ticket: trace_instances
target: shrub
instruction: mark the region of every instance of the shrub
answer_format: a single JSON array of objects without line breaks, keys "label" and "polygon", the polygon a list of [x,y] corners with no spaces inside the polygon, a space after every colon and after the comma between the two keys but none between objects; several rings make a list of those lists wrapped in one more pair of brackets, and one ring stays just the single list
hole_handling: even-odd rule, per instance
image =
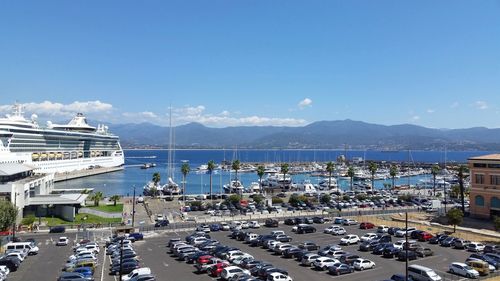
[{"label": "shrub", "polygon": [[30,226],[31,225],[35,222],[36,219],[34,215],[27,215],[29,216],[24,217],[21,222],[22,225]]},{"label": "shrub", "polygon": [[278,197],[272,197],[272,201],[273,205],[276,204],[281,204],[283,203],[283,199]]}]

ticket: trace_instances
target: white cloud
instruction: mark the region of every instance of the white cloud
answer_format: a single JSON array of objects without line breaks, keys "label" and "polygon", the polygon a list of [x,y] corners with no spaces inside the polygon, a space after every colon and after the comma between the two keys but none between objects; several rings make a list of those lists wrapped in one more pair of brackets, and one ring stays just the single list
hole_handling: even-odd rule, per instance
[{"label": "white cloud", "polygon": [[[42,118],[57,117],[55,118],[62,117],[66,118],[74,116],[77,113],[83,113],[87,115],[107,113],[111,112],[113,110],[113,106],[111,104],[102,102],[98,100],[94,101],[89,101],[83,102],[77,101],[67,104],[49,101],[44,101],[40,103],[26,103],[22,104],[24,110],[26,114],[36,114]],[[12,112],[12,105],[0,105],[0,112],[8,114]]]},{"label": "white cloud", "polygon": [[454,102],[450,105],[450,108],[457,108],[459,106],[459,102],[456,101]]},{"label": "white cloud", "polygon": [[312,106],[312,100],[309,98],[305,98],[305,99],[301,101],[298,103],[298,107],[301,109],[305,109],[303,108],[308,107]]},{"label": "white cloud", "polygon": [[435,111],[434,109],[433,109],[427,109],[427,113],[431,114],[436,112]]},{"label": "white cloud", "polygon": [[488,109],[489,106],[488,105],[485,101],[476,101],[474,104],[477,109],[482,110]]},{"label": "white cloud", "polygon": [[415,115],[411,117],[412,121],[416,121],[420,120],[420,116],[416,115]]}]

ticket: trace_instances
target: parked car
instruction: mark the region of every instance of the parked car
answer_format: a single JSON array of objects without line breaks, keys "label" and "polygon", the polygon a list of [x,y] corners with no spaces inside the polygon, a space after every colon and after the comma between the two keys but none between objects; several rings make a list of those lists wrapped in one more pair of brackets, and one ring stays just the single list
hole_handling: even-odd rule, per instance
[{"label": "parked car", "polygon": [[481,243],[475,242],[470,242],[467,247],[467,251],[472,252],[480,252],[484,250],[485,246]]},{"label": "parked car", "polygon": [[267,219],[265,222],[265,226],[268,227],[278,227],[279,223],[277,220],[273,219]]},{"label": "parked car", "polygon": [[157,227],[165,227],[169,225],[169,221],[165,219],[157,221],[156,221],[154,226]]},{"label": "parked car", "polygon": [[301,264],[305,266],[311,266],[314,261],[321,256],[317,255],[319,254],[314,253],[310,253],[308,254],[307,254],[302,257]]},{"label": "parked car", "polygon": [[268,274],[266,281],[293,281],[293,279],[289,276],[279,272],[272,272]]},{"label": "parked car", "polygon": [[397,259],[401,261],[405,261],[406,259],[411,260],[415,260],[417,259],[417,255],[415,251],[408,251],[402,250],[397,253]]},{"label": "parked car", "polygon": [[342,245],[346,245],[357,244],[359,241],[360,243],[360,238],[356,235],[351,235],[353,234],[345,236],[340,240],[340,244]]},{"label": "parked car", "polygon": [[297,234],[312,233],[316,232],[316,228],[312,227],[314,226],[306,225],[299,225],[297,229]]},{"label": "parked car", "polygon": [[318,258],[313,262],[313,267],[317,270],[326,270],[331,266],[334,264],[339,262],[340,261],[329,257],[325,257],[323,256]]},{"label": "parked car", "polygon": [[353,266],[356,270],[362,270],[360,271],[367,269],[372,269],[375,267],[375,263],[373,261],[366,259],[359,258],[354,261]]},{"label": "parked car", "polygon": [[64,237],[59,237],[58,241],[56,242],[56,246],[67,246],[69,242],[69,241],[68,237],[62,236]]},{"label": "parked car", "polygon": [[464,263],[454,262],[455,263],[451,263],[449,267],[449,271],[450,273],[466,277],[467,278],[478,278],[479,276],[479,272],[471,267]]},{"label": "parked car", "polygon": [[432,256],[435,253],[431,250],[433,249],[422,247],[418,247],[420,248],[415,249],[415,253],[420,257]]},{"label": "parked car", "polygon": [[371,229],[375,227],[376,226],[372,223],[368,222],[361,222],[359,226],[360,229]]},{"label": "parked car", "polygon": [[347,264],[345,264],[338,262],[328,268],[328,270],[330,274],[337,275],[346,274],[354,272],[354,267]]},{"label": "parked car", "polygon": [[356,220],[352,219],[345,219],[344,218],[343,225],[347,225],[347,226],[351,225],[355,225],[359,223]]},{"label": "parked car", "polygon": [[320,249],[319,248],[319,246],[315,243],[311,241],[304,241],[298,245],[299,248],[304,249],[308,251],[312,251]]}]

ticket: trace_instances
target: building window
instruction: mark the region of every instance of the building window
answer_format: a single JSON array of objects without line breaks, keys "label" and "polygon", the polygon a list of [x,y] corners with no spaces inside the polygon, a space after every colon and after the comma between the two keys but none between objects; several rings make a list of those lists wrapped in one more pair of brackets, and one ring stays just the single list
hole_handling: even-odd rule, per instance
[{"label": "building window", "polygon": [[475,174],[475,183],[478,184],[484,184],[484,175],[482,174]]},{"label": "building window", "polygon": [[478,206],[484,206],[484,197],[480,195],[477,195],[475,198],[475,205]]},{"label": "building window", "polygon": [[500,199],[499,199],[496,197],[492,197],[491,200],[491,206],[489,207],[494,208],[500,209]]},{"label": "building window", "polygon": [[491,184],[494,185],[500,185],[500,176],[498,175],[492,175],[490,176],[491,182]]},{"label": "building window", "polygon": [[497,169],[499,169],[500,168],[500,164],[488,164],[488,168]]},{"label": "building window", "polygon": [[478,168],[486,168],[487,166],[486,164],[482,163],[475,163],[474,162],[473,167]]}]

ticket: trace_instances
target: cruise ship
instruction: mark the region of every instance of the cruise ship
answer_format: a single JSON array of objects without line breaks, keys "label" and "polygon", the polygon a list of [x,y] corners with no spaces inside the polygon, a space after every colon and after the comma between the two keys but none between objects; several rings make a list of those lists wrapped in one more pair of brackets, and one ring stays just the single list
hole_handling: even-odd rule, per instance
[{"label": "cruise ship", "polygon": [[29,121],[23,115],[23,106],[15,103],[12,114],[7,114],[5,118],[0,118],[0,163],[18,163],[33,166],[35,173],[64,173],[98,167],[116,167],[124,165],[124,155],[119,141],[119,137],[108,132],[108,127],[100,124],[97,128],[89,125],[84,115],[79,112],[68,124],[60,125],[48,121],[46,128],[38,125],[37,117],[34,113]]}]

